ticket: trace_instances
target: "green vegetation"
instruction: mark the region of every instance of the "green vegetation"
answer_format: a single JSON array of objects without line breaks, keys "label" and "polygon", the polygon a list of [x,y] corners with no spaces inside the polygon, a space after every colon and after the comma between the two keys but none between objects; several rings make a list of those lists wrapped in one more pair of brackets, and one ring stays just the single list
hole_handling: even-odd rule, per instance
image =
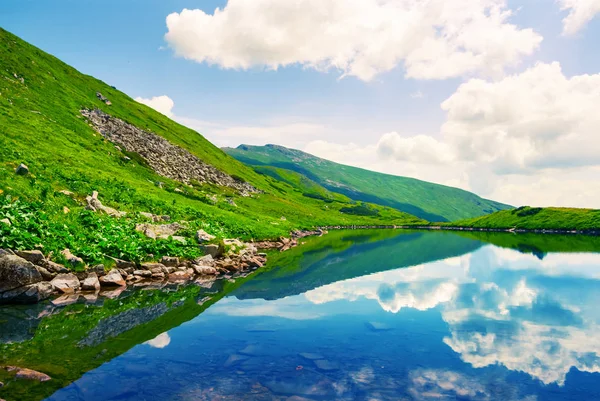
[{"label": "green vegetation", "polygon": [[[424,221],[392,208],[376,206],[380,213],[375,216],[348,215],[339,211],[343,208],[355,206],[354,201],[320,187],[291,172],[277,171],[266,174],[266,169],[258,172],[229,156],[194,131],[182,126],[97,79],[83,74],[0,28],[0,220],[8,219],[11,225],[0,223],[0,247],[21,248],[39,248],[55,254],[67,247],[90,263],[99,261],[103,255],[138,260],[167,253],[192,256],[196,250],[170,241],[152,243],[133,231],[134,223],[141,221],[137,211],[171,216],[174,221],[190,221],[190,229],[182,234],[193,246],[193,229],[201,228],[219,237],[238,237],[244,239],[268,239],[286,235],[292,230],[328,225],[418,224]],[[79,111],[83,109],[98,108],[139,128],[156,133],[237,179],[249,182],[263,192],[249,197],[241,197],[233,189],[198,183],[188,186],[157,175],[139,155],[122,152],[91,128]],[[126,218],[117,219],[94,215],[83,210],[85,196],[99,190],[101,200],[105,205],[128,213]],[[30,168],[30,175],[15,175],[15,169],[22,162]],[[113,103],[109,106],[95,96],[99,91]],[[62,189],[74,192],[72,197],[62,195]],[[65,215],[63,207],[68,207],[71,211]]]},{"label": "green vegetation", "polygon": [[534,208],[526,206],[511,210],[497,212],[493,214],[472,219],[461,220],[445,224],[444,225],[456,227],[464,227],[486,229],[511,229],[534,230],[563,230],[594,231],[600,230],[600,210],[567,208]]},{"label": "green vegetation", "polygon": [[319,158],[300,151],[274,145],[256,146],[241,145],[237,148],[224,148],[225,152],[239,160],[250,165],[264,167],[264,166],[280,168],[294,171],[332,192],[342,194],[354,200],[383,205],[408,213],[429,221],[441,222],[474,217],[510,208],[506,205],[481,198],[474,194],[463,190],[404,177],[394,176],[343,165]]}]

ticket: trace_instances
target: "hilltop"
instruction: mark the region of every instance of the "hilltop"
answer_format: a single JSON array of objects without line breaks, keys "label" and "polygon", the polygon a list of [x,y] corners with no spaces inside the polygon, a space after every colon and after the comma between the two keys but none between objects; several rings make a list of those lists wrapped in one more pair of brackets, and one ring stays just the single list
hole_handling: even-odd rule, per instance
[{"label": "hilltop", "polygon": [[[66,247],[89,263],[102,261],[107,256],[139,261],[171,254],[195,258],[200,252],[195,237],[197,230],[201,229],[218,238],[271,239],[289,235],[292,230],[331,225],[367,225],[424,223],[420,219],[389,207],[357,202],[345,197],[332,194],[313,183],[304,182],[305,188],[298,189],[301,177],[273,178],[273,174],[260,173],[229,156],[198,133],[141,104],[111,85],[84,74],[0,28],[0,184],[0,248],[21,249],[39,249],[56,257]],[[157,223],[164,215],[178,232],[163,235],[164,239],[157,241],[135,230],[137,225]],[[99,192],[97,198],[90,198],[95,191]]]},{"label": "hilltop", "polygon": [[236,148],[223,148],[225,152],[242,162],[256,167],[259,172],[267,166],[292,171],[302,175],[331,192],[341,194],[356,201],[370,202],[391,207],[429,221],[444,222],[475,217],[511,208],[507,205],[482,198],[472,193],[459,189],[423,181],[412,178],[384,174],[340,164],[316,157],[304,152],[275,145],[257,146],[241,145]]}]

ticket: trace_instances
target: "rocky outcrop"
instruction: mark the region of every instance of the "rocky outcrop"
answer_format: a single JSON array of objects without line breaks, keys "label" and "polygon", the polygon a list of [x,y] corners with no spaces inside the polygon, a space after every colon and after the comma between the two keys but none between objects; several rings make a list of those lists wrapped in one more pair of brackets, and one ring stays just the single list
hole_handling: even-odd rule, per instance
[{"label": "rocky outcrop", "polygon": [[80,112],[90,121],[97,131],[110,141],[129,152],[133,152],[139,154],[155,172],[162,176],[188,184],[194,181],[202,183],[209,183],[236,189],[243,197],[259,191],[251,185],[235,178],[219,170],[213,166],[203,161],[183,148],[174,145],[160,136],[140,129],[117,118],[111,116],[98,109],[92,110],[85,109]]}]

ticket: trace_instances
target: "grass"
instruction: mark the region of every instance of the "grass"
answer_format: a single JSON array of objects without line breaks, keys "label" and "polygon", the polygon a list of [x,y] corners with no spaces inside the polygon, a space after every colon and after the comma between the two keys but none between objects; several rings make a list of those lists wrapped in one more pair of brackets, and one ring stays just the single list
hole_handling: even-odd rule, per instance
[{"label": "grass", "polygon": [[321,159],[303,152],[274,145],[256,146],[241,145],[237,148],[224,148],[226,152],[242,162],[255,166],[261,169],[272,168],[291,170],[331,192],[344,195],[354,200],[383,205],[408,213],[429,221],[441,222],[474,217],[509,208],[509,206],[489,200],[483,199],[476,195],[463,190],[409,178],[378,173]]},{"label": "grass", "polygon": [[[420,224],[423,220],[389,207],[369,205],[380,212],[375,217],[344,214],[340,209],[356,206],[353,200],[337,194],[333,194],[293,173],[256,171],[224,153],[199,134],[173,121],[105,83],[81,73],[57,59],[0,28],[0,212],[0,220],[7,218],[13,223],[9,228],[0,223],[0,247],[23,249],[39,248],[55,254],[67,247],[90,263],[98,262],[102,255],[138,260],[173,252],[178,256],[193,255],[197,250],[169,242],[152,244],[132,230],[139,217],[135,212],[148,212],[190,222],[190,230],[183,235],[193,243],[193,229],[202,228],[219,238],[270,239],[286,235],[292,230],[332,225]],[[81,108],[97,108],[138,127],[158,134],[225,172],[248,182],[263,192],[251,197],[241,197],[231,189],[199,183],[190,187],[156,175],[138,155],[123,153],[91,128],[80,114]],[[95,190],[99,191],[103,204],[128,213],[127,217],[120,219],[92,215],[84,210],[84,198]],[[15,175],[15,167],[24,162],[32,172],[25,176]],[[110,107],[96,97],[96,92],[100,92],[111,101]],[[75,193],[74,199],[60,194],[61,189]],[[124,156],[132,157],[130,162],[123,161]],[[64,206],[71,211],[63,214]]]},{"label": "grass", "polygon": [[595,231],[600,230],[600,210],[568,208],[534,208],[526,206],[511,210],[497,212],[493,214],[472,219],[462,220],[456,221],[445,225],[458,227],[462,227],[486,229],[508,229],[539,230],[543,229],[550,230],[562,230]]}]

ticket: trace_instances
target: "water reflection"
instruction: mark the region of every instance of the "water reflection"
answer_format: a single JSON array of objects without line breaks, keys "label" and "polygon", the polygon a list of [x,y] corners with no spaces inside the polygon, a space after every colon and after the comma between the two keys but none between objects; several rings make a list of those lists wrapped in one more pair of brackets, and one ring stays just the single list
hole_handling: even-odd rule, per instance
[{"label": "water reflection", "polygon": [[20,399],[77,400],[273,400],[284,401],[329,400],[494,400],[511,401],[600,399],[600,342],[595,335],[600,319],[600,253],[553,253],[552,249],[594,250],[596,239],[567,238],[563,243],[555,237],[490,237],[501,246],[491,246],[467,234],[380,232],[362,235],[355,233],[334,233],[282,254],[272,255],[270,267],[238,282],[223,281],[218,288],[182,289],[178,291],[134,293],[99,307],[72,305],[49,316],[32,309],[22,321],[27,335],[4,335],[8,338],[20,338],[21,343],[4,346],[1,360],[45,369],[55,378],[33,390],[10,383],[0,393],[8,401]]}]

